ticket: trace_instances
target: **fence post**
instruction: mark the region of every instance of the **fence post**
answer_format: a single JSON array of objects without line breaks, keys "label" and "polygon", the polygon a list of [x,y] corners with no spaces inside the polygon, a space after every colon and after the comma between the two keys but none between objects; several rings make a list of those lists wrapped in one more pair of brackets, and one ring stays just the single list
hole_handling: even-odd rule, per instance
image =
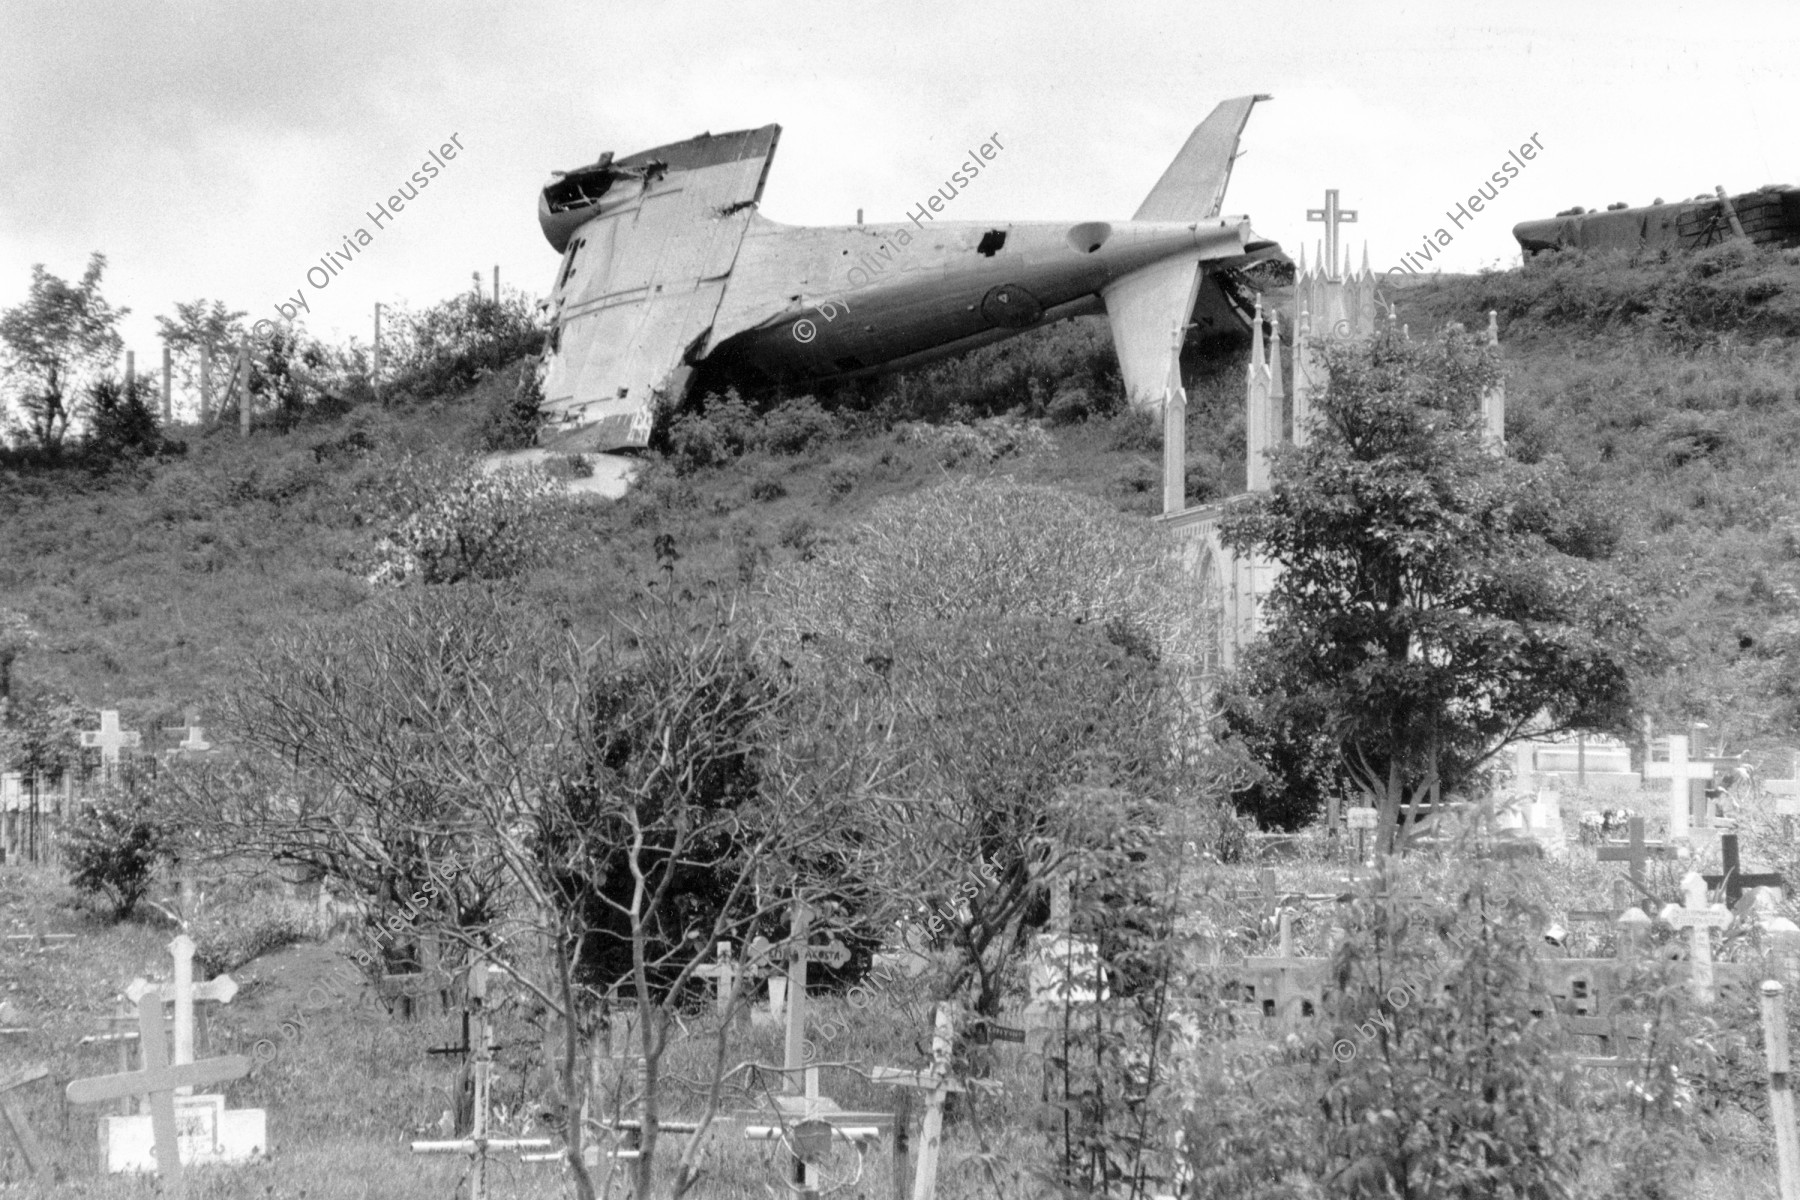
[{"label": "fence post", "polygon": [[1789,1055],[1782,983],[1766,981],[1761,984],[1761,1013],[1769,1078],[1770,1108],[1777,1146],[1779,1193],[1781,1200],[1800,1200],[1800,1132],[1796,1128],[1793,1095],[1788,1083]]}]

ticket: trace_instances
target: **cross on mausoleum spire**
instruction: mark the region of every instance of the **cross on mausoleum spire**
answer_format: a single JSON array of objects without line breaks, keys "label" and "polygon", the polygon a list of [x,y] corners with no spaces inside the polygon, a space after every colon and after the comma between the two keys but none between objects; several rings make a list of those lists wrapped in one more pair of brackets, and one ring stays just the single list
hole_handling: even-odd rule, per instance
[{"label": "cross on mausoleum spire", "polygon": [[1325,196],[1325,207],[1321,209],[1308,209],[1307,220],[1321,222],[1325,225],[1323,268],[1326,278],[1336,280],[1339,268],[1338,251],[1339,243],[1338,226],[1342,223],[1355,223],[1358,218],[1357,210],[1344,210],[1339,207],[1339,193],[1337,189],[1327,189]]}]

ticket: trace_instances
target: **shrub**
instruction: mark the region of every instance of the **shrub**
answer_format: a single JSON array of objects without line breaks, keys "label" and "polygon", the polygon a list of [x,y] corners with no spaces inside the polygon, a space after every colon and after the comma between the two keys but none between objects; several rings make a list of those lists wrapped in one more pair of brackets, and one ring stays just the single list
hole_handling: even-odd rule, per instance
[{"label": "shrub", "polygon": [[519,364],[517,381],[513,389],[497,391],[485,415],[479,435],[481,446],[490,452],[522,449],[534,445],[544,419],[542,387],[543,360],[529,357]]},{"label": "shrub", "polygon": [[387,396],[425,400],[453,394],[522,357],[542,353],[546,334],[529,299],[515,292],[499,302],[464,293],[414,315],[403,309],[393,309],[384,325],[384,346],[392,371],[384,387]]},{"label": "shrub", "polygon": [[828,499],[834,501],[841,499],[853,491],[862,473],[862,463],[855,459],[848,459],[835,462],[825,472],[825,488]]},{"label": "shrub", "polygon": [[87,411],[91,424],[87,445],[89,452],[102,460],[157,453],[161,445],[157,417],[146,397],[151,388],[143,377],[134,378],[128,386],[109,377],[100,379],[90,386],[87,393]]},{"label": "shrub", "polygon": [[935,448],[940,464],[948,468],[971,458],[990,464],[1006,457],[1028,458],[1040,454],[1054,454],[1057,449],[1054,439],[1036,423],[1012,415],[980,419],[969,423],[960,422],[940,425],[921,423],[906,423],[897,430],[901,442]]},{"label": "shrub", "polygon": [[397,475],[395,507],[400,517],[377,546],[370,582],[398,585],[407,583],[444,584],[473,580],[494,580],[512,577],[552,556],[560,543],[560,517],[567,498],[561,485],[539,468],[486,470],[477,462],[451,460],[448,478],[433,479],[437,472],[420,460],[406,459]]},{"label": "shrub", "polygon": [[1141,409],[1129,408],[1113,416],[1108,433],[1109,449],[1128,452],[1160,452],[1163,439],[1162,423],[1156,414]]},{"label": "shrub", "polygon": [[771,453],[781,455],[798,455],[838,436],[840,432],[838,420],[822,408],[814,397],[806,396],[781,405],[770,412],[762,420],[756,439]]},{"label": "shrub", "polygon": [[72,885],[79,891],[109,900],[115,921],[129,918],[153,882],[158,865],[168,858],[173,838],[148,789],[133,776],[124,783],[108,783],[71,824],[63,852]]},{"label": "shrub", "polygon": [[781,472],[769,465],[765,464],[756,468],[752,475],[748,493],[752,499],[765,502],[781,499],[788,494]]}]

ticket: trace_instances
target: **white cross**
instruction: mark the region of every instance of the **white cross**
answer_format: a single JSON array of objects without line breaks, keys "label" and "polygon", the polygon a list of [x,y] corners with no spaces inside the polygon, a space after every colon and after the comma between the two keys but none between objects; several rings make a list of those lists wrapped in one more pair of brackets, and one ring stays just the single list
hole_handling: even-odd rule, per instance
[{"label": "white cross", "polygon": [[1710,930],[1730,925],[1733,917],[1721,904],[1708,905],[1706,899],[1707,889],[1704,879],[1696,872],[1689,872],[1682,880],[1684,899],[1683,905],[1668,904],[1660,914],[1662,920],[1675,927],[1688,929],[1691,949],[1691,969],[1690,984],[1696,1001],[1703,1004],[1712,1002],[1714,978]]},{"label": "white cross", "polygon": [[873,1067],[869,1076],[873,1083],[919,1089],[927,1093],[917,1165],[914,1172],[913,1200],[930,1200],[934,1195],[942,1137],[943,1107],[948,1094],[973,1088],[996,1092],[1001,1089],[998,1083],[982,1080],[960,1081],[951,1075],[954,1023],[948,1006],[938,1005],[935,1015],[931,1068],[923,1071]]},{"label": "white cross", "polygon": [[1337,256],[1338,242],[1338,227],[1340,223],[1355,223],[1358,218],[1357,210],[1344,210],[1339,207],[1339,193],[1337,189],[1328,189],[1325,194],[1325,207],[1321,209],[1308,209],[1306,220],[1323,222],[1325,226],[1324,248],[1325,274],[1326,279],[1336,279],[1339,268]]},{"label": "white cross", "polygon": [[1710,762],[1690,762],[1688,755],[1688,738],[1683,735],[1673,735],[1668,738],[1669,758],[1666,763],[1647,759],[1644,774],[1646,778],[1667,778],[1671,780],[1670,803],[1670,841],[1680,841],[1690,837],[1690,779],[1711,779],[1713,772]]},{"label": "white cross", "polygon": [[[183,932],[167,945],[174,962],[172,986],[165,992],[165,999],[175,1005],[173,1062],[177,1066],[194,1062],[194,1005],[196,1001],[214,1001],[227,1005],[235,996],[239,986],[226,974],[209,981],[196,985],[192,976],[192,962],[196,946],[192,939]],[[134,1002],[159,989],[140,978],[126,988],[126,995]],[[191,1095],[191,1088],[177,1088],[177,1095]]]},{"label": "white cross", "polygon": [[716,944],[716,962],[695,967],[694,974],[703,977],[710,977],[714,982],[716,1011],[722,1016],[728,1012],[736,990],[736,970],[731,942],[721,941]]},{"label": "white cross", "polygon": [[136,748],[141,742],[141,733],[121,729],[118,710],[101,710],[101,728],[97,731],[81,731],[82,745],[87,748],[97,748],[101,750],[103,763],[109,773],[118,767],[121,749],[129,747]]},{"label": "white cross", "polygon": [[175,1090],[219,1083],[248,1075],[251,1065],[245,1056],[232,1056],[182,1065],[169,1065],[164,1038],[161,994],[153,988],[142,993],[137,1001],[142,1070],[73,1081],[66,1088],[67,1101],[76,1104],[92,1104],[135,1095],[148,1097],[158,1166],[166,1195],[181,1200],[186,1194],[180,1155],[174,1104]]}]

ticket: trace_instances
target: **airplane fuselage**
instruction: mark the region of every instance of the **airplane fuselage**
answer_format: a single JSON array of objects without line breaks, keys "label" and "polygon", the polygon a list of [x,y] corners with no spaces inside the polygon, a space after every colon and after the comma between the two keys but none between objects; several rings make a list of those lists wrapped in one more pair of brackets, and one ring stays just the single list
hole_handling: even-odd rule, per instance
[{"label": "airplane fuselage", "polygon": [[[1153,222],[934,222],[832,227],[788,227],[758,217],[748,229],[706,352],[781,381],[825,381],[900,369],[1003,339],[1056,320],[1103,311],[1101,294],[1112,282],[1163,259],[1198,257],[1235,266],[1247,261],[1248,225],[1241,221]],[[761,298],[735,304],[735,296]]]}]

